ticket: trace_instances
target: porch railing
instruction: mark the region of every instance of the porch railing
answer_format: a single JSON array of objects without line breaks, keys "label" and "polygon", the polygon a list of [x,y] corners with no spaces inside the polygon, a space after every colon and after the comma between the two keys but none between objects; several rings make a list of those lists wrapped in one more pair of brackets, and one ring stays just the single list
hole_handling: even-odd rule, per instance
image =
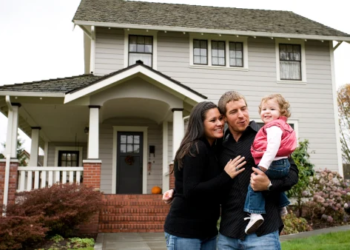
[{"label": "porch railing", "polygon": [[18,167],[18,182],[17,191],[29,191],[40,188],[49,187],[57,183],[81,183],[82,174],[84,169],[83,167]]}]

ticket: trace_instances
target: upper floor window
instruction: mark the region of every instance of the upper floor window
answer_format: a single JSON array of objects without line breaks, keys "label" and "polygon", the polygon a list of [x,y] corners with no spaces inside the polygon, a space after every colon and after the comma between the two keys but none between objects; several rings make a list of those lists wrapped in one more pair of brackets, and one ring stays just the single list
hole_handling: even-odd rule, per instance
[{"label": "upper floor window", "polygon": [[213,41],[211,42],[212,46],[211,45],[212,53],[212,65],[219,66],[224,66],[226,65],[225,52],[225,42],[223,41]]},{"label": "upper floor window", "polygon": [[[190,51],[191,55],[190,60],[190,65],[197,66],[211,66],[224,69],[226,68],[235,69],[248,69],[247,58],[247,38],[245,37],[232,36],[198,35],[194,34],[190,36]],[[214,37],[219,39],[211,39]]]},{"label": "upper floor window", "polygon": [[153,38],[152,36],[130,35],[129,36],[129,66],[135,64],[137,60],[141,60],[144,64],[149,66],[152,67],[153,49]]},{"label": "upper floor window", "polygon": [[279,44],[279,49],[280,71],[280,79],[283,80],[302,80],[302,70],[301,59],[302,61],[301,52],[301,45],[297,44]]},{"label": "upper floor window", "polygon": [[230,66],[233,67],[243,67],[244,63],[243,65],[243,43],[241,42],[230,42],[229,45],[229,56]]},{"label": "upper floor window", "polygon": [[208,45],[207,40],[201,40],[195,39],[193,42],[193,63],[196,64],[203,65],[207,65],[208,63]]}]

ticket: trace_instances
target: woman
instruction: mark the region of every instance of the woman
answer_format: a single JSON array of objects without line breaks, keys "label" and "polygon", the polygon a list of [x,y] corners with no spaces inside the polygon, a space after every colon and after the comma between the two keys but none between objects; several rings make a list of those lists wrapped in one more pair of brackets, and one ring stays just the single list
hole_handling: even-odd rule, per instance
[{"label": "woman", "polygon": [[191,112],[187,131],[175,156],[174,172],[175,176],[175,193],[171,208],[165,222],[164,228],[167,245],[167,250],[216,250],[216,244],[217,229],[216,225],[220,212],[220,199],[222,192],[230,187],[230,182],[235,176],[244,171],[244,168],[239,168],[245,164],[244,158],[239,156],[233,160],[230,160],[225,167],[224,171],[220,170],[219,163],[216,156],[217,147],[216,140],[223,137],[224,120],[217,107],[213,102],[203,102],[196,105]]}]

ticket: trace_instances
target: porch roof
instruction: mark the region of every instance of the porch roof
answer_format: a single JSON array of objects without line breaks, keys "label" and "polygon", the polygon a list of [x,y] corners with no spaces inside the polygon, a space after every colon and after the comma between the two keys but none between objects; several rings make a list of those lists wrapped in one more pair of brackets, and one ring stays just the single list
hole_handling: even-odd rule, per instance
[{"label": "porch roof", "polygon": [[[73,96],[71,95],[75,93],[92,86],[97,86],[101,82],[105,80],[131,70],[136,67],[141,67],[145,69],[145,72],[149,72],[161,77],[161,79],[168,81],[180,88],[179,89],[189,93],[201,99],[207,99],[207,97],[175,80],[168,76],[144,64],[140,60],[135,64],[130,66],[103,76],[96,76],[92,74],[87,74],[69,77],[37,81],[13,84],[14,85],[6,85],[0,86],[0,95],[6,95],[10,92],[16,92],[47,93],[62,93],[62,96],[68,95]],[[75,94],[76,97],[81,95]]]},{"label": "porch roof", "polygon": [[82,0],[77,10],[73,19],[74,24],[85,25],[106,26],[113,27],[118,23],[120,27],[129,28],[140,28],[155,29],[178,28],[178,31],[186,31],[191,28],[193,32],[218,31],[228,31],[237,35],[251,34],[252,35],[260,33],[269,36],[287,35],[293,37],[292,35],[307,38],[307,36],[318,37],[329,37],[329,41],[336,37],[349,41],[350,41],[350,35],[304,17],[289,11],[283,11],[221,7],[204,6],[181,4],[155,3],[151,2],[96,0]]},{"label": "porch roof", "polygon": [[109,74],[99,78],[95,80],[84,86],[81,86],[66,92],[65,99],[65,103],[67,103],[89,94],[94,92],[107,86],[115,82],[117,82],[133,76],[139,75],[143,75],[148,77],[181,94],[197,102],[204,101],[202,100],[207,99],[207,97],[175,80],[168,76],[148,66],[143,64],[143,62],[139,60],[135,64]]}]

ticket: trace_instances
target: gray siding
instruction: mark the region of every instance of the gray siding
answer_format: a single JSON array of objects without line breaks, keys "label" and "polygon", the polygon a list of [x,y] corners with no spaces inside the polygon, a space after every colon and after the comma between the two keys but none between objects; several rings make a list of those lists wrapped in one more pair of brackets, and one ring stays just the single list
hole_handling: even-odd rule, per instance
[{"label": "gray siding", "polygon": [[[331,67],[329,43],[325,42],[308,40],[305,44],[306,64],[307,84],[298,84],[277,82],[276,69],[275,40],[268,38],[248,38],[248,71],[217,69],[206,69],[191,68],[189,64],[189,34],[170,32],[158,32],[157,62],[158,70],[204,95],[210,100],[216,102],[225,91],[236,90],[245,95],[250,108],[251,119],[259,119],[258,106],[262,97],[271,93],[281,93],[291,104],[292,116],[290,120],[298,122],[299,140],[309,139],[312,162],[320,169],[324,168],[338,170],[333,100]],[[100,45],[97,41],[96,57],[101,57],[100,53],[107,54],[106,47],[111,46],[111,51],[114,56],[113,63],[108,64],[106,59],[103,64],[96,61],[96,68],[102,73],[108,73],[119,67],[123,67],[123,49],[124,37],[120,32],[113,31],[114,36],[103,31],[100,41],[105,41]],[[171,152],[169,145],[169,153]]]},{"label": "gray siding", "polygon": [[96,33],[95,52],[95,74],[100,75],[104,75],[118,70],[124,67],[124,34],[123,30],[117,29],[110,29],[97,27]]}]

